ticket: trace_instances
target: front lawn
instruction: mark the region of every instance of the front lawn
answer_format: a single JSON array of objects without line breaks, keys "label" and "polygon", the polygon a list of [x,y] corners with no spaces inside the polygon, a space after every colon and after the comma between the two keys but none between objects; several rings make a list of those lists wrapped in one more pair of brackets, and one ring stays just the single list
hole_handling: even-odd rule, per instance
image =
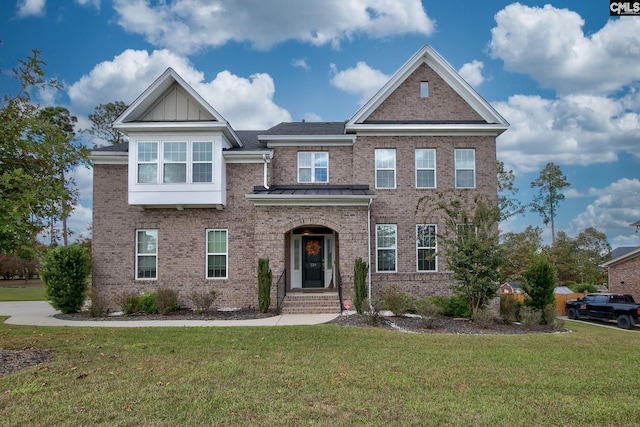
[{"label": "front lawn", "polygon": [[531,425],[637,425],[640,339],[636,333],[570,323],[571,333],[500,336],[409,334],[380,329],[328,325],[289,327],[221,328],[52,328],[0,325],[0,346],[5,349],[53,349],[53,361],[0,378],[0,417],[4,425],[168,425],[339,425],[458,425],[462,426]]},{"label": "front lawn", "polygon": [[41,281],[37,279],[32,279],[26,282],[22,279],[17,280],[0,280],[0,302],[19,301],[36,301],[45,300],[45,296],[44,287]]}]

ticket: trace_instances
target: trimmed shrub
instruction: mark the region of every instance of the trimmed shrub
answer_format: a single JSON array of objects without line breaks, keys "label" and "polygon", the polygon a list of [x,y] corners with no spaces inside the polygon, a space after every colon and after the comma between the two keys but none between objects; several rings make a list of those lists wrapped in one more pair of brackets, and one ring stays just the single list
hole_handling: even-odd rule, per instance
[{"label": "trimmed shrub", "polygon": [[145,293],[139,296],[139,311],[146,314],[154,314],[158,313],[158,309],[156,303],[156,297],[157,295],[154,291],[149,293]]},{"label": "trimmed shrub", "polygon": [[258,270],[257,274],[258,280],[258,300],[259,310],[262,314],[268,312],[270,305],[270,296],[272,281],[272,272],[269,266],[269,258],[260,258],[258,261]]},{"label": "trimmed shrub", "polygon": [[547,305],[555,303],[555,298],[553,293],[555,286],[554,269],[544,254],[534,254],[530,265],[524,275],[523,289],[527,292],[528,297],[525,301],[525,305],[529,306],[540,311]]},{"label": "trimmed shrub", "polygon": [[522,303],[511,296],[500,296],[500,317],[505,323],[510,324],[514,323],[520,319],[520,312],[522,305]]},{"label": "trimmed shrub", "polygon": [[412,309],[412,301],[408,295],[399,291],[395,285],[385,287],[383,297],[381,301],[381,306],[383,309],[391,311],[396,316],[402,316]]},{"label": "trimmed shrub", "polygon": [[156,293],[155,298],[155,303],[157,310],[160,314],[165,315],[169,314],[175,311],[179,308],[178,295],[177,291],[167,288],[159,288]]},{"label": "trimmed shrub", "polygon": [[521,310],[521,323],[523,327],[527,330],[532,330],[542,323],[542,311],[534,309],[530,307],[526,307]]},{"label": "trimmed shrub", "polygon": [[481,329],[486,329],[493,325],[495,320],[495,316],[492,310],[486,309],[482,309],[477,311],[473,317],[473,322],[477,324]]},{"label": "trimmed shrub", "polygon": [[154,292],[138,295],[131,293],[126,293],[121,296],[119,301],[123,314],[128,315],[141,314],[139,313],[150,314],[154,314],[158,313],[156,302],[156,292]]},{"label": "trimmed shrub", "polygon": [[415,303],[415,309],[417,314],[421,316],[422,323],[425,328],[430,329],[433,327],[434,317],[441,313],[441,308],[435,304],[428,298],[420,298]]},{"label": "trimmed shrub", "polygon": [[194,312],[198,314],[202,314],[208,311],[216,298],[217,294],[216,290],[204,291],[199,291],[197,290],[192,292],[189,296],[190,299],[193,304],[194,308],[193,307]]},{"label": "trimmed shrub", "polygon": [[356,258],[354,265],[354,305],[356,309],[357,313],[362,314],[366,307],[363,307],[363,303],[367,298],[367,294],[368,294],[366,285],[367,281],[368,267],[367,263],[360,258]]},{"label": "trimmed shrub", "polygon": [[46,298],[54,308],[64,313],[74,313],[81,309],[85,300],[88,287],[87,282],[90,271],[90,261],[86,250],[78,244],[73,244],[68,246],[52,248],[45,256],[40,271],[40,277],[44,285]]},{"label": "trimmed shrub", "polygon": [[460,295],[448,297],[438,296],[434,296],[428,297],[432,302],[441,308],[441,314],[448,317],[469,318],[471,315],[467,301],[465,297]]}]

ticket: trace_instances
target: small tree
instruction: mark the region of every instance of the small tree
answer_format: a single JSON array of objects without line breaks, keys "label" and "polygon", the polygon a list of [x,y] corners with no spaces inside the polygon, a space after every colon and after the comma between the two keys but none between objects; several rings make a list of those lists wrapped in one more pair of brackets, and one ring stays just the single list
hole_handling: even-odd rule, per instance
[{"label": "small tree", "polygon": [[538,188],[538,194],[534,196],[533,200],[530,206],[532,212],[538,213],[542,216],[544,225],[551,224],[552,240],[552,246],[555,245],[555,220],[559,203],[565,198],[562,190],[570,185],[566,178],[562,173],[561,168],[553,163],[548,163],[540,173],[539,177],[531,183],[531,188]]},{"label": "small tree", "polygon": [[259,311],[262,313],[266,313],[269,309],[271,301],[270,300],[270,296],[272,281],[272,273],[269,264],[269,258],[260,258],[258,261],[258,299]]},{"label": "small tree", "polygon": [[84,248],[77,244],[54,248],[45,256],[40,274],[44,284],[46,297],[53,307],[64,313],[72,313],[80,310],[84,302],[87,289],[87,281],[90,270],[90,260]]},{"label": "small tree", "polygon": [[[445,191],[433,195],[430,201],[435,207],[429,215],[436,216],[438,211],[444,214],[445,233],[439,232],[437,238],[447,257],[447,266],[453,273],[456,284],[450,287],[454,293],[463,297],[472,316],[485,307],[496,294],[499,286],[499,269],[505,262],[504,250],[499,243],[498,224],[500,213],[498,205],[482,196],[469,192],[451,192]],[[420,209],[421,203],[427,198],[422,198],[416,209]]]},{"label": "small tree", "polygon": [[[547,306],[556,302],[553,293],[555,286],[554,271],[546,256],[542,254],[535,254],[532,259],[532,262],[528,269],[525,273],[523,287],[528,296],[525,300],[526,305],[536,310],[542,311]],[[548,323],[553,319],[542,319]]]},{"label": "small tree", "polygon": [[359,314],[362,314],[364,310],[363,303],[367,298],[367,293],[366,280],[368,272],[368,266],[366,262],[361,259],[363,258],[356,258],[354,265],[354,303],[356,310]]}]

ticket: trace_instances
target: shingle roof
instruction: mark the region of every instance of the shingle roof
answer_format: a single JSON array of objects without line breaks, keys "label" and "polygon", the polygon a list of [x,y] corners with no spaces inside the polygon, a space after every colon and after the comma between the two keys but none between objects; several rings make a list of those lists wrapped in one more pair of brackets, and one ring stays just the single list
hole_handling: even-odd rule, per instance
[{"label": "shingle roof", "polygon": [[264,135],[345,135],[345,122],[283,122],[261,133]]},{"label": "shingle roof", "polygon": [[112,145],[108,145],[95,148],[91,151],[106,152],[128,152],[129,143],[128,142],[124,142],[124,143]]}]

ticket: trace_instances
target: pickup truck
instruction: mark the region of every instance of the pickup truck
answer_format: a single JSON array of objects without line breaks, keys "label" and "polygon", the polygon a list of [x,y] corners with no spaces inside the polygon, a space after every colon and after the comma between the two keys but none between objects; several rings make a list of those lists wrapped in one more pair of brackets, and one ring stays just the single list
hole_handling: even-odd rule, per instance
[{"label": "pickup truck", "polygon": [[565,307],[568,319],[575,319],[586,318],[602,320],[616,320],[619,327],[625,329],[630,329],[634,326],[639,323],[640,311],[640,304],[636,303],[631,295],[626,294],[604,293],[590,293],[579,299],[565,301]]}]

